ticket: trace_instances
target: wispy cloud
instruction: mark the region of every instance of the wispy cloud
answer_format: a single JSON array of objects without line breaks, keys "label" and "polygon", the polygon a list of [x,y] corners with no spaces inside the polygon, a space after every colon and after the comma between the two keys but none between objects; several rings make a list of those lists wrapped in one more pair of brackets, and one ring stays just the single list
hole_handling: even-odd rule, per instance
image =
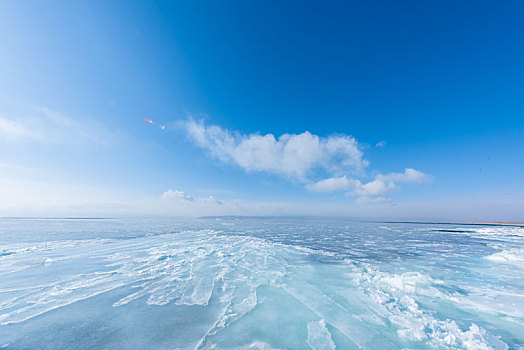
[{"label": "wispy cloud", "polygon": [[169,189],[168,191],[164,192],[161,196],[162,199],[167,200],[180,200],[193,201],[193,198],[189,195],[186,194],[182,191]]},{"label": "wispy cloud", "polygon": [[22,115],[12,116],[0,115],[0,141],[17,142],[64,143],[72,143],[85,142],[99,144],[113,144],[119,137],[117,132],[111,131],[101,124],[93,120],[87,119],[74,119],[57,112],[44,107],[40,107],[31,110]]},{"label": "wispy cloud", "polygon": [[210,203],[218,205],[222,205],[224,203],[212,196],[202,197],[193,197],[187,194],[183,191],[177,190],[173,190],[169,189],[169,190],[165,192],[161,195],[161,199],[167,202],[177,202],[181,203],[186,202],[194,202],[198,204],[206,203],[208,204]]},{"label": "wispy cloud", "polygon": [[13,141],[23,139],[40,139],[41,135],[30,128],[28,123],[20,118],[10,118],[0,117],[0,138],[9,141]]},{"label": "wispy cloud", "polygon": [[[399,189],[398,183],[420,183],[429,181],[430,177],[422,172],[414,169],[408,168],[402,173],[377,174],[372,181],[362,182],[358,177],[364,175],[364,170],[370,163],[364,159],[363,153],[356,139],[348,135],[333,135],[326,137],[321,137],[306,131],[300,134],[284,134],[279,137],[269,134],[264,135],[256,134],[244,135],[237,132],[232,132],[215,125],[205,125],[203,121],[197,121],[190,119],[183,124],[191,140],[200,147],[206,150],[215,158],[225,163],[234,164],[249,172],[256,171],[276,174],[291,180],[303,183],[309,191],[324,192],[344,191],[349,195],[364,197],[380,196]],[[318,180],[319,176],[326,175],[330,177]],[[386,142],[380,141],[377,147],[383,146]]]},{"label": "wispy cloud", "polygon": [[38,172],[42,170],[37,168],[31,167],[29,167],[16,164],[0,162],[0,169],[8,171],[14,171],[21,172],[19,171],[26,172]]},{"label": "wispy cloud", "polygon": [[383,204],[396,205],[394,204],[393,204],[390,198],[380,197],[369,197],[363,196],[357,198],[356,202],[360,204],[372,205],[377,204]]}]

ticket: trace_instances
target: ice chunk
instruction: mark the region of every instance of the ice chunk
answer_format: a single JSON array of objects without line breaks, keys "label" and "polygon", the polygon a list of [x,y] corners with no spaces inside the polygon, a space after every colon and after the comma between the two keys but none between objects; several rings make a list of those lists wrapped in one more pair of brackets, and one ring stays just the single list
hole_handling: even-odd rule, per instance
[{"label": "ice chunk", "polygon": [[314,350],[331,350],[335,349],[335,345],[332,339],[329,331],[326,327],[324,319],[319,321],[310,321],[307,328],[308,330],[308,337],[307,342],[310,347]]}]

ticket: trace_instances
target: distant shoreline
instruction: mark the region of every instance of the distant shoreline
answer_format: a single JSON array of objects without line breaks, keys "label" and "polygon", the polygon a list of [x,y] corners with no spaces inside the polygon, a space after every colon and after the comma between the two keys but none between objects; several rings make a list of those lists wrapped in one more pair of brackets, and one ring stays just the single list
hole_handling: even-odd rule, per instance
[{"label": "distant shoreline", "polygon": [[347,220],[357,222],[391,223],[414,224],[444,225],[468,225],[475,226],[473,225],[484,226],[511,226],[524,227],[524,223],[516,222],[455,222],[447,221],[449,222],[441,221],[443,222],[435,221],[402,221],[380,220],[366,220],[349,218],[324,216],[203,216],[198,219],[271,219],[276,218],[291,219],[295,218],[314,219],[324,219]]},{"label": "distant shoreline", "polygon": [[449,225],[453,225],[476,226],[474,225],[483,226],[507,226],[524,227],[524,223],[510,222],[453,222],[434,222],[414,221],[370,221],[372,222],[395,223],[421,224],[432,224]]},{"label": "distant shoreline", "polygon": [[481,225],[493,225],[510,226],[524,226],[524,223],[506,222],[488,222],[484,223],[478,223]]},{"label": "distant shoreline", "polygon": [[[271,219],[275,218],[286,219],[295,219],[299,218],[308,219],[324,219],[347,220],[357,222],[391,223],[396,224],[415,224],[438,225],[453,225],[476,226],[474,225],[483,226],[501,226],[524,227],[524,222],[449,222],[427,221],[402,221],[380,220],[366,220],[340,217],[320,216],[241,216],[233,216],[229,215],[227,216],[208,216],[194,217],[197,219]],[[121,217],[22,217],[5,216],[7,217],[0,217],[0,219],[29,220],[105,220],[118,219]],[[166,218],[163,216],[159,216],[159,218]]]}]

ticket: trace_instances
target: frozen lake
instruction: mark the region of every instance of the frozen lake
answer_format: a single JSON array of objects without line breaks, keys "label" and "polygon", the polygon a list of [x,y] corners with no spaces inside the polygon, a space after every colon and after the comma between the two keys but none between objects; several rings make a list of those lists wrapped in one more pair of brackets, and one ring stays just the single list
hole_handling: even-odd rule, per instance
[{"label": "frozen lake", "polygon": [[144,219],[0,219],[0,348],[15,349],[238,349],[354,349],[450,348],[463,349],[524,349],[524,313],[524,227],[360,222],[339,219],[285,218],[211,218],[188,220]]}]

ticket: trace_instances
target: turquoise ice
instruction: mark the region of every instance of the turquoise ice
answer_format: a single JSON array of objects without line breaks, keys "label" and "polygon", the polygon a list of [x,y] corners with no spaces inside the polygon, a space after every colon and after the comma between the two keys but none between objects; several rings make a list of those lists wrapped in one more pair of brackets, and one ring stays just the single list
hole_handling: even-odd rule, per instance
[{"label": "turquoise ice", "polygon": [[163,219],[1,219],[0,239],[0,347],[11,349],[104,349],[359,349],[523,349],[524,332],[524,227],[381,223],[368,223],[329,219],[264,218],[208,218],[191,220]]}]

